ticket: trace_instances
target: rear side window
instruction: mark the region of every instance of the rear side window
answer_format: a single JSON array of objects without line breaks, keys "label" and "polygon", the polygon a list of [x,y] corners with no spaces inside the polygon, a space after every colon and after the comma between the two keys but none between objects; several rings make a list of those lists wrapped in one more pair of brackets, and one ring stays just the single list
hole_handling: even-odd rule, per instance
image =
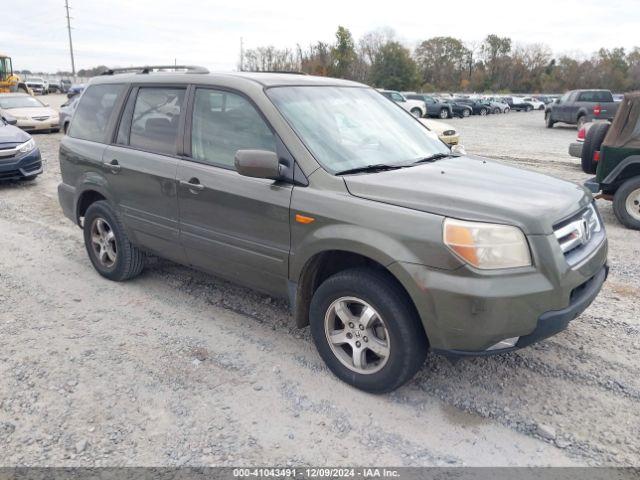
[{"label": "rear side window", "polygon": [[247,99],[240,95],[224,91],[209,89],[197,89],[194,101],[191,139],[192,158],[200,162],[228,168],[234,168],[234,160],[237,150],[246,149],[266,150],[276,152],[276,138],[261,116]]},{"label": "rear side window", "polygon": [[90,85],[83,94],[75,111],[74,118],[69,131],[69,136],[80,139],[103,143],[107,141],[108,127],[117,99],[124,89],[124,85],[119,84]]},{"label": "rear side window", "polygon": [[186,90],[179,88],[151,87],[139,89],[134,108],[129,139],[129,146],[150,152],[175,155],[177,151],[178,125],[183,106]]}]

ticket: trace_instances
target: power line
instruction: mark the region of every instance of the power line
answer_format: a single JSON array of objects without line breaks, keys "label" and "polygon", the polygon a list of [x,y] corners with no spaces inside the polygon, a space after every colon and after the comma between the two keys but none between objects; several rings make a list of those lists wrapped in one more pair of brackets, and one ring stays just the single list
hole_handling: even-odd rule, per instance
[{"label": "power line", "polygon": [[65,0],[66,16],[69,41],[70,55],[71,58],[72,74],[75,83],[76,77],[75,63],[74,56],[72,39],[71,30],[71,26],[69,12],[69,7],[68,0]]}]

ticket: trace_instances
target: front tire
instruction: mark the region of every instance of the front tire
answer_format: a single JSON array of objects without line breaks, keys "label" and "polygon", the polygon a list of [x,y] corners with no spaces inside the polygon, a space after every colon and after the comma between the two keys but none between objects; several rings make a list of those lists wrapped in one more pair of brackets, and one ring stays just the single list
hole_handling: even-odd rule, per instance
[{"label": "front tire", "polygon": [[628,228],[636,230],[640,230],[640,177],[635,177],[624,182],[617,190],[614,195],[613,204],[613,209],[616,216],[621,223]]},{"label": "front tire", "polygon": [[470,116],[471,114],[470,110],[468,109],[463,109],[462,113],[462,117],[465,118]]},{"label": "front tire", "polygon": [[413,116],[417,118],[421,118],[422,116],[422,111],[418,108],[417,107],[411,109],[410,112]]},{"label": "front tire", "polygon": [[486,108],[481,108],[479,112],[480,115],[482,116],[486,116],[488,112]]},{"label": "front tire", "polygon": [[553,127],[555,123],[552,119],[551,114],[551,112],[546,112],[545,115],[545,124],[547,128],[553,128]]},{"label": "front tire", "polygon": [[428,341],[415,309],[404,291],[389,274],[365,268],[355,268],[340,272],[324,281],[313,295],[310,308],[311,333],[319,353],[331,371],[343,381],[359,389],[373,393],[385,393],[396,389],[411,379],[424,363],[428,347]]},{"label": "front tire", "polygon": [[144,267],[145,259],[145,254],[130,242],[118,215],[106,201],[97,201],[89,206],[84,217],[84,241],[86,250],[93,265],[100,275],[114,281],[123,281],[131,279],[140,274]]},{"label": "front tire", "polygon": [[443,108],[443,109],[440,110],[439,114],[439,118],[441,119],[445,119],[449,118],[449,112],[448,110]]}]

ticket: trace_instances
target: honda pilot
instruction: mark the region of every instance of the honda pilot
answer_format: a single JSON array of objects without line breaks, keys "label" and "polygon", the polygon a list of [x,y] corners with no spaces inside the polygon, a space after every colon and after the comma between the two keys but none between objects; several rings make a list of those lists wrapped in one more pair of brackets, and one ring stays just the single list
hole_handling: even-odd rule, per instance
[{"label": "honda pilot", "polygon": [[242,73],[213,74],[197,66],[169,72],[162,68],[112,70],[92,80],[81,96],[67,135],[61,140],[59,200],[65,215],[82,228],[87,254],[99,274],[113,281],[126,281],[142,273],[147,253],[163,257],[289,301],[296,325],[310,328],[315,345],[329,369],[342,380],[367,392],[390,392],[408,381],[422,367],[428,350],[450,356],[499,354],[523,347],[561,331],[594,300],[607,276],[607,243],[604,226],[590,193],[581,186],[447,148],[417,119],[374,89],[351,81],[294,74]]}]

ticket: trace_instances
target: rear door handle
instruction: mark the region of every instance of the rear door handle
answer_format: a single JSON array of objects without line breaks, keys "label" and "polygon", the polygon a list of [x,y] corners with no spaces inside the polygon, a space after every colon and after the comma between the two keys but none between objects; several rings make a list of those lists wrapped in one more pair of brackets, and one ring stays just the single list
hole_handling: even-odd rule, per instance
[{"label": "rear door handle", "polygon": [[205,186],[204,185],[200,183],[198,179],[194,177],[195,178],[192,178],[188,181],[181,180],[180,185],[187,187],[192,193],[196,193],[200,191],[204,190]]},{"label": "rear door handle", "polygon": [[116,174],[120,172],[122,168],[117,159],[114,159],[109,162],[104,164],[106,168],[110,170],[113,174]]}]

